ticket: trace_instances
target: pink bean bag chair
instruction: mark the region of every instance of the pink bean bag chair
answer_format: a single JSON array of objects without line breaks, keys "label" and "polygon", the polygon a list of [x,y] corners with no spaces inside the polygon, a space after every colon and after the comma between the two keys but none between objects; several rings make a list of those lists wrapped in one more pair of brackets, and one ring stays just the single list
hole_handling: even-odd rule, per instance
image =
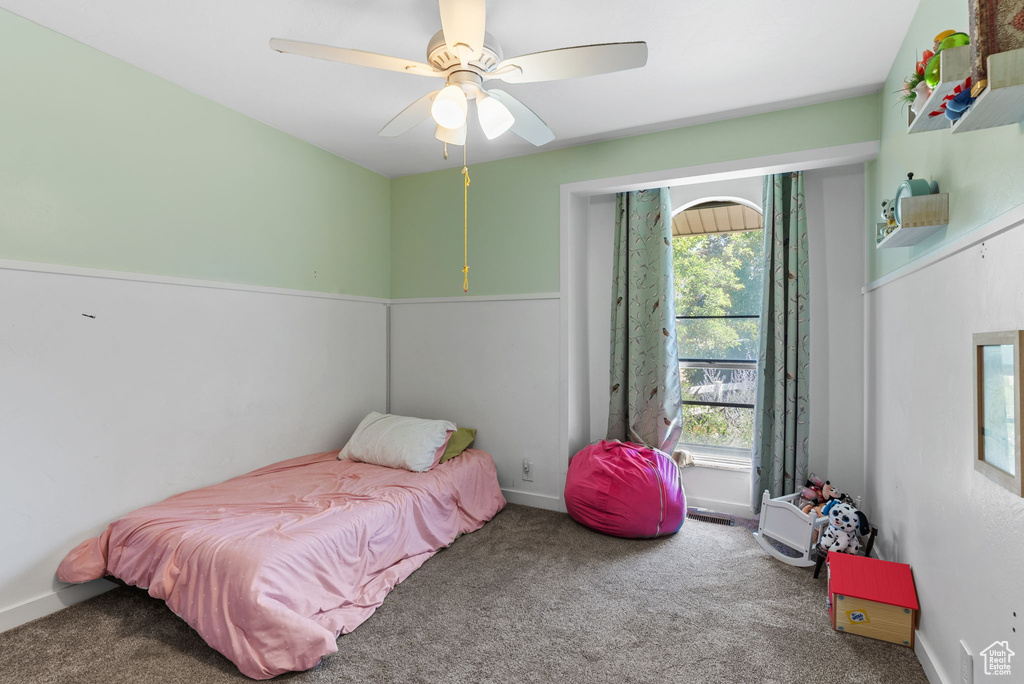
[{"label": "pink bean bag chair", "polygon": [[580,524],[610,535],[628,538],[649,538],[676,533],[684,523],[686,509],[685,496],[676,464],[662,452],[637,444],[614,441],[602,441],[584,448],[570,460],[564,494],[568,514]]}]

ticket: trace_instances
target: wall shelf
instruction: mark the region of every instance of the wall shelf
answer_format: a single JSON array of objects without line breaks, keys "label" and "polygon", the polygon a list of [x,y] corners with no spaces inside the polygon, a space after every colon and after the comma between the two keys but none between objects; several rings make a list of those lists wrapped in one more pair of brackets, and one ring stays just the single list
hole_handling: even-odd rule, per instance
[{"label": "wall shelf", "polygon": [[988,56],[987,66],[988,86],[958,121],[953,123],[953,132],[958,133],[1016,124],[1024,120],[1024,49],[1017,49]]},{"label": "wall shelf", "polygon": [[888,248],[905,247],[917,244],[946,227],[948,223],[949,209],[949,193],[939,193],[901,198],[900,210],[903,223],[883,239],[876,243],[876,248]]},{"label": "wall shelf", "polygon": [[933,117],[928,114],[938,109],[946,96],[971,75],[971,45],[945,49],[940,52],[940,81],[928,98],[920,116],[915,116],[913,110],[908,108],[908,133],[915,133],[946,129],[950,127],[951,121],[943,114]]}]

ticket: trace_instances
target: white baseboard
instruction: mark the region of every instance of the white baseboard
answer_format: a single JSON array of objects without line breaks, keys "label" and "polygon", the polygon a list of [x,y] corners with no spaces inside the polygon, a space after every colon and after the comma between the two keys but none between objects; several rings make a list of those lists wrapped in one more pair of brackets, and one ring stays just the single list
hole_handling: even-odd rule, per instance
[{"label": "white baseboard", "polygon": [[534,493],[511,489],[502,489],[506,502],[561,512],[567,512],[562,498],[549,495],[538,494]]},{"label": "white baseboard", "polygon": [[755,517],[752,509],[749,505],[743,505],[738,503],[687,496],[686,501],[686,506],[691,507],[700,508],[723,514],[736,516],[746,518],[751,518]]},{"label": "white baseboard", "polygon": [[58,591],[35,598],[5,609],[0,610],[0,633],[31,621],[55,612],[74,604],[94,597],[117,587],[117,585],[104,579],[100,579],[90,582],[68,586]]},{"label": "white baseboard", "polygon": [[[553,511],[566,512],[564,501],[561,497],[557,497],[511,489],[502,489],[503,494],[509,503],[519,504]],[[749,506],[711,499],[705,499],[693,497],[687,497],[687,506],[706,509],[714,512],[748,518],[754,518],[753,510]]]},{"label": "white baseboard", "polygon": [[930,684],[953,684],[953,681],[945,676],[937,660],[932,657],[933,652],[919,631],[915,636],[915,645],[914,650]]}]

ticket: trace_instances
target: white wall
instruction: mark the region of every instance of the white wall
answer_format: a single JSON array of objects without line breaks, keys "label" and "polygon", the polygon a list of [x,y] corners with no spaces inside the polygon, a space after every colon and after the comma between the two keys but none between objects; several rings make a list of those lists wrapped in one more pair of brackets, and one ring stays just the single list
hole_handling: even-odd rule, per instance
[{"label": "white wall", "polygon": [[828,479],[842,491],[857,497],[866,495],[864,470],[864,299],[861,292],[866,280],[864,236],[865,215],[864,200],[865,187],[864,168],[862,164],[809,171],[804,174],[806,206],[809,235],[811,368],[809,456],[811,472]]},{"label": "white wall", "polygon": [[[863,310],[861,290],[865,275],[863,236],[864,214],[864,183],[863,164],[805,171],[805,195],[808,218],[811,280],[811,414],[810,451],[811,471],[831,479],[855,496],[863,493]],[[592,196],[589,209],[587,289],[591,440],[604,438],[607,427],[612,246],[614,235],[614,195]],[[699,467],[684,470],[684,482],[690,504],[728,513],[750,516],[750,472]],[[672,207],[676,209],[697,200],[710,197],[732,197],[747,200],[760,207],[762,199],[762,176],[671,187]]]},{"label": "white wall", "polygon": [[1007,640],[1018,655],[1011,666],[1021,682],[1024,624],[1024,582],[1020,581],[1024,558],[1024,501],[973,470],[972,333],[1024,329],[1024,228],[1019,227],[868,293],[869,381],[867,449],[871,513],[880,530],[877,546],[885,559],[912,564],[922,610],[918,639],[918,653],[933,664],[941,682],[959,682],[959,640],[963,639],[975,655],[974,682],[984,680],[979,652],[996,640]]},{"label": "white wall", "polygon": [[[451,420],[460,426],[478,429],[475,445],[493,454],[500,484],[510,501],[554,509],[560,508],[566,460],[560,456],[559,361],[559,299],[544,299],[394,303],[391,308],[391,409],[394,413]],[[522,481],[522,459],[533,461],[533,482]]]},{"label": "white wall", "polygon": [[0,571],[0,631],[102,590],[101,584],[67,587],[54,579],[55,568],[70,549],[124,513],[178,492],[214,483],[275,461],[339,447],[369,410],[386,409],[386,306],[323,296],[301,296],[0,268],[0,453],[4,472],[0,480],[0,516],[4,520]]},{"label": "white wall", "polygon": [[615,211],[616,195],[611,194],[591,196],[589,210],[587,275],[587,344],[589,380],[590,441],[603,440],[607,435],[610,398],[610,366],[612,278],[614,255]]},{"label": "white wall", "polygon": [[758,175],[735,179],[675,186],[670,188],[673,213],[688,204],[711,197],[726,197],[746,200],[760,208],[762,204],[762,190],[763,186],[762,177]]}]

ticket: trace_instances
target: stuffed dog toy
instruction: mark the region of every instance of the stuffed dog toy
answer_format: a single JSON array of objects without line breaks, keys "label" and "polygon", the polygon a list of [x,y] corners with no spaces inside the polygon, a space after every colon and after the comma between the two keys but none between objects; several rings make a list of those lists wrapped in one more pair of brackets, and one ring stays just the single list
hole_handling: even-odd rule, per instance
[{"label": "stuffed dog toy", "polygon": [[819,546],[825,552],[834,551],[855,554],[860,551],[861,545],[857,534],[866,535],[870,532],[869,523],[865,515],[853,506],[838,499],[835,499],[826,504],[822,512],[829,520],[828,526],[821,535]]}]

